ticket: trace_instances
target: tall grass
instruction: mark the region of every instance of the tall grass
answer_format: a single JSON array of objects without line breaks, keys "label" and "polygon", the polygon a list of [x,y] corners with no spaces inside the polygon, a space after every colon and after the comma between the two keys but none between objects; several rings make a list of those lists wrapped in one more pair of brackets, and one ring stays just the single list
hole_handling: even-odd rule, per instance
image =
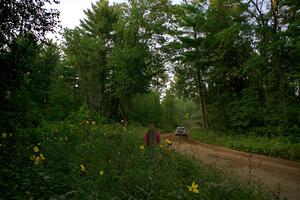
[{"label": "tall grass", "polygon": [[[146,130],[141,127],[132,127],[124,128],[121,124],[99,125],[91,119],[69,120],[59,123],[45,123],[41,128],[30,130],[23,130],[19,133],[10,137],[1,138],[1,160],[0,199],[193,199],[271,199],[261,190],[255,190],[249,195],[248,186],[242,186],[237,180],[233,179],[217,170],[202,166],[197,162],[177,153],[167,145],[163,144],[154,148],[143,147],[143,135]],[[191,192],[188,187],[193,182],[198,185],[198,193]]]},{"label": "tall grass", "polygon": [[270,138],[266,136],[245,135],[241,134],[226,134],[218,132],[211,130],[197,129],[190,132],[192,138],[200,141],[205,143],[218,145],[237,150],[254,153],[277,157],[292,160],[300,161],[300,143],[292,140],[286,137],[280,136],[275,136]]}]

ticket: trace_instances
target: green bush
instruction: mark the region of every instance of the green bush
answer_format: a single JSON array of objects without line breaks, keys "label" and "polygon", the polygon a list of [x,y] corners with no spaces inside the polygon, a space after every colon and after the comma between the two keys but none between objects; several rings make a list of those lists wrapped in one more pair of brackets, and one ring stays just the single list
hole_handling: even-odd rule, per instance
[{"label": "green bush", "polygon": [[[248,186],[241,186],[239,182],[223,174],[219,171],[202,166],[196,161],[177,153],[171,148],[164,144],[153,148],[143,147],[143,136],[146,131],[143,127],[130,126],[126,128],[120,124],[100,124],[89,117],[87,113],[81,111],[63,122],[49,123],[44,122],[42,126],[36,129],[23,130],[22,134],[1,139],[1,163],[5,163],[0,168],[1,179],[0,184],[1,198],[8,199],[139,199],[254,199],[261,195],[263,191],[259,190],[249,193]],[[190,192],[188,188],[194,182],[198,185],[199,193]]]},{"label": "green bush", "polygon": [[296,143],[288,137],[280,136],[266,137],[268,136],[257,136],[254,134],[249,136],[242,134],[235,134],[231,133],[229,134],[225,134],[211,130],[198,129],[190,132],[193,138],[209,144],[214,144],[242,151],[249,152],[271,156],[283,158],[291,160],[300,160],[300,142]]}]

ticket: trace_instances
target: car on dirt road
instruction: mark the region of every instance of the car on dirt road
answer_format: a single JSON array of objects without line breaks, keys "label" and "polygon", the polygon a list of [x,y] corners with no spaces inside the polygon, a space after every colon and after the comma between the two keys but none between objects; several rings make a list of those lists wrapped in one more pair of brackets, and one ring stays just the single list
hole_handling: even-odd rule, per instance
[{"label": "car on dirt road", "polygon": [[187,136],[187,134],[185,128],[186,127],[177,127],[175,131],[175,136]]}]

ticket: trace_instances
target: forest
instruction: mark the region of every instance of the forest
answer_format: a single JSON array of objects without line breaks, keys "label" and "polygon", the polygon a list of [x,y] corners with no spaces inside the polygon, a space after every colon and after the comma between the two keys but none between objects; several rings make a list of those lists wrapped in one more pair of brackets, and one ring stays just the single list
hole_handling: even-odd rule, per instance
[{"label": "forest", "polygon": [[[259,199],[271,199],[259,188],[241,185],[234,180],[230,180],[218,170],[205,167],[182,155],[165,144],[157,152],[154,160],[152,154],[147,154],[143,145],[143,137],[150,123],[154,123],[161,133],[173,133],[178,125],[186,127],[190,136],[197,140],[243,151],[274,156],[298,162],[300,158],[300,0],[185,0],[176,5],[170,0],[129,0],[124,3],[112,3],[107,0],[100,0],[84,11],[85,16],[74,29],[61,29],[58,10],[48,8],[52,4],[59,4],[59,0],[5,0],[0,2],[0,157],[0,199]],[[47,38],[46,33],[60,34],[63,40],[57,41]],[[186,189],[195,187],[195,182],[200,191]]]}]

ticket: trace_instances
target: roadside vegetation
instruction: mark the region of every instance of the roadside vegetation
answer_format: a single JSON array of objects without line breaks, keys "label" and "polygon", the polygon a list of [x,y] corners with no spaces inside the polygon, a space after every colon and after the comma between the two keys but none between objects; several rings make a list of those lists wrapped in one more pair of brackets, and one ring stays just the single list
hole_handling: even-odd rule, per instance
[{"label": "roadside vegetation", "polygon": [[202,166],[197,162],[173,151],[170,141],[162,141],[160,146],[152,149],[144,146],[143,138],[146,128],[129,126],[125,128],[123,124],[99,124],[90,117],[82,113],[76,113],[70,118],[62,122],[52,123],[45,123],[37,129],[24,130],[20,133],[14,133],[5,136],[2,134],[1,139],[0,158],[2,163],[0,169],[1,179],[0,184],[1,198],[6,199],[196,199],[271,199],[263,189],[254,184],[243,186],[234,178],[215,169]]},{"label": "roadside vegetation", "polygon": [[300,161],[300,142],[295,140],[295,139],[282,136],[272,137],[252,135],[251,134],[247,135],[235,133],[228,134],[224,134],[224,132],[220,132],[211,130],[198,129],[190,130],[190,134],[192,138],[200,141],[204,143],[222,146],[225,147],[241,151],[249,152],[259,154],[276,157],[292,160]]}]

